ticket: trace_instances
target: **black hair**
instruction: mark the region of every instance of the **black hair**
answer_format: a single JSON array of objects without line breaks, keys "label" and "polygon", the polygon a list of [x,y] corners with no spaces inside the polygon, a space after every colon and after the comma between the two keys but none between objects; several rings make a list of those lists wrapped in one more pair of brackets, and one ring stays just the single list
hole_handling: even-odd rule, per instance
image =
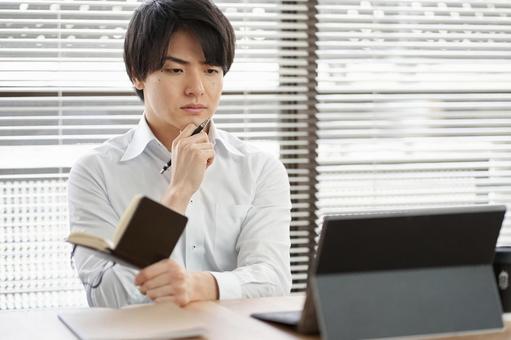
[{"label": "black hair", "polygon": [[[218,7],[209,0],[151,0],[145,2],[136,9],[128,26],[124,42],[124,59],[126,70],[131,81],[137,80],[144,81],[149,74],[162,68],[164,64],[169,42],[173,34],[178,31],[186,31],[193,34],[198,40],[203,51],[207,64],[221,67],[225,76],[234,60],[235,40],[235,35],[231,24]],[[144,101],[143,90],[136,89],[137,95]]]}]

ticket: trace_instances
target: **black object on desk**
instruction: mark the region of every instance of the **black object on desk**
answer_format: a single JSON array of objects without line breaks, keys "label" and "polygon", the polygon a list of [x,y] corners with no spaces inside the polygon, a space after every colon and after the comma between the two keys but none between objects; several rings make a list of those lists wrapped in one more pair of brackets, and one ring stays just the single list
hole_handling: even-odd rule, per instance
[{"label": "black object on desk", "polygon": [[325,219],[318,250],[315,272],[311,280],[322,336],[327,339],[353,339],[393,337],[499,329],[503,327],[502,312],[492,268],[495,247],[505,212],[505,206],[472,206],[468,207],[425,209],[329,217]]},{"label": "black object on desk", "polygon": [[313,296],[310,283],[307,287],[305,301],[302,310],[281,311],[257,313],[250,314],[253,317],[260,320],[274,323],[294,327],[299,333],[306,334],[319,334],[319,329]]},{"label": "black object on desk", "polygon": [[253,314],[258,319],[296,326],[301,333],[317,333],[316,319],[319,321],[322,339],[352,339],[394,337],[497,329],[503,327],[502,313],[491,265],[493,259],[495,246],[505,212],[505,206],[470,206],[451,208],[419,209],[392,212],[388,211],[325,217],[316,258],[310,272],[306,300],[303,310]]},{"label": "black object on desk", "polygon": [[503,247],[497,247],[493,266],[499,291],[502,307],[504,312],[511,312],[511,247],[507,246]]}]

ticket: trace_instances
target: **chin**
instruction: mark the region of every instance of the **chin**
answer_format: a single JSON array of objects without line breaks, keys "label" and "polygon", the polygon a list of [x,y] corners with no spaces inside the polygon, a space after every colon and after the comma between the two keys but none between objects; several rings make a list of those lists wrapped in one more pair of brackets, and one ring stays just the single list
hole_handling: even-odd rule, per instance
[{"label": "chin", "polygon": [[190,124],[199,125],[204,120],[208,118],[205,118],[203,119],[199,116],[186,116],[188,117],[184,117],[174,124],[172,124],[172,125],[177,127],[179,130],[183,130],[184,128]]},{"label": "chin", "polygon": [[195,114],[191,115],[187,115],[186,119],[187,123],[188,124],[192,123],[196,125],[198,125],[200,124],[209,118],[211,116],[208,114]]}]

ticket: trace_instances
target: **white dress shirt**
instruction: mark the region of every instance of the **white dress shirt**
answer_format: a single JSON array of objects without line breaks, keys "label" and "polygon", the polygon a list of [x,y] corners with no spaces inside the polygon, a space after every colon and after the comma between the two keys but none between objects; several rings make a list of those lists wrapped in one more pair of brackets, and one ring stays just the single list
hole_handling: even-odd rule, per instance
[{"label": "white dress shirt", "polygon": [[[290,261],[290,188],[285,168],[277,158],[267,154],[223,131],[216,129],[211,123],[209,134],[210,141],[214,144],[215,156],[213,164],[207,169],[199,190],[194,193],[186,211],[189,223],[170,257],[190,271],[210,271],[218,283],[219,299],[263,297],[289,294],[291,284]],[[70,228],[79,228],[110,240],[121,215],[135,194],[143,194],[158,202],[169,185],[171,170],[159,175],[162,166],[170,159],[171,154],[154,136],[143,116],[137,127],[122,135],[110,139],[77,161],[70,172],[68,189]],[[134,284],[135,270],[108,261],[91,251],[78,247],[73,258],[79,275],[86,289],[89,305],[117,307],[135,303],[149,302],[148,298],[141,294]],[[146,225],[149,233],[152,226]]]}]

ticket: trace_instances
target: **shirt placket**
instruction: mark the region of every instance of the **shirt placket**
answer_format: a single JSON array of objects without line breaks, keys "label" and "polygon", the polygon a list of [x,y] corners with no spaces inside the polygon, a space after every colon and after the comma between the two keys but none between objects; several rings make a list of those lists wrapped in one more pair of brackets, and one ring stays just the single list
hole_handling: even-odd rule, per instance
[{"label": "shirt placket", "polygon": [[203,224],[201,211],[205,211],[201,205],[202,201],[200,198],[200,192],[196,192],[192,197],[189,203],[187,211],[188,211],[187,216],[198,216],[192,220],[195,221],[185,228],[186,240],[186,247],[185,251],[186,265],[187,270],[195,271],[202,269],[202,258],[204,254],[204,233],[202,229],[202,224]]}]

